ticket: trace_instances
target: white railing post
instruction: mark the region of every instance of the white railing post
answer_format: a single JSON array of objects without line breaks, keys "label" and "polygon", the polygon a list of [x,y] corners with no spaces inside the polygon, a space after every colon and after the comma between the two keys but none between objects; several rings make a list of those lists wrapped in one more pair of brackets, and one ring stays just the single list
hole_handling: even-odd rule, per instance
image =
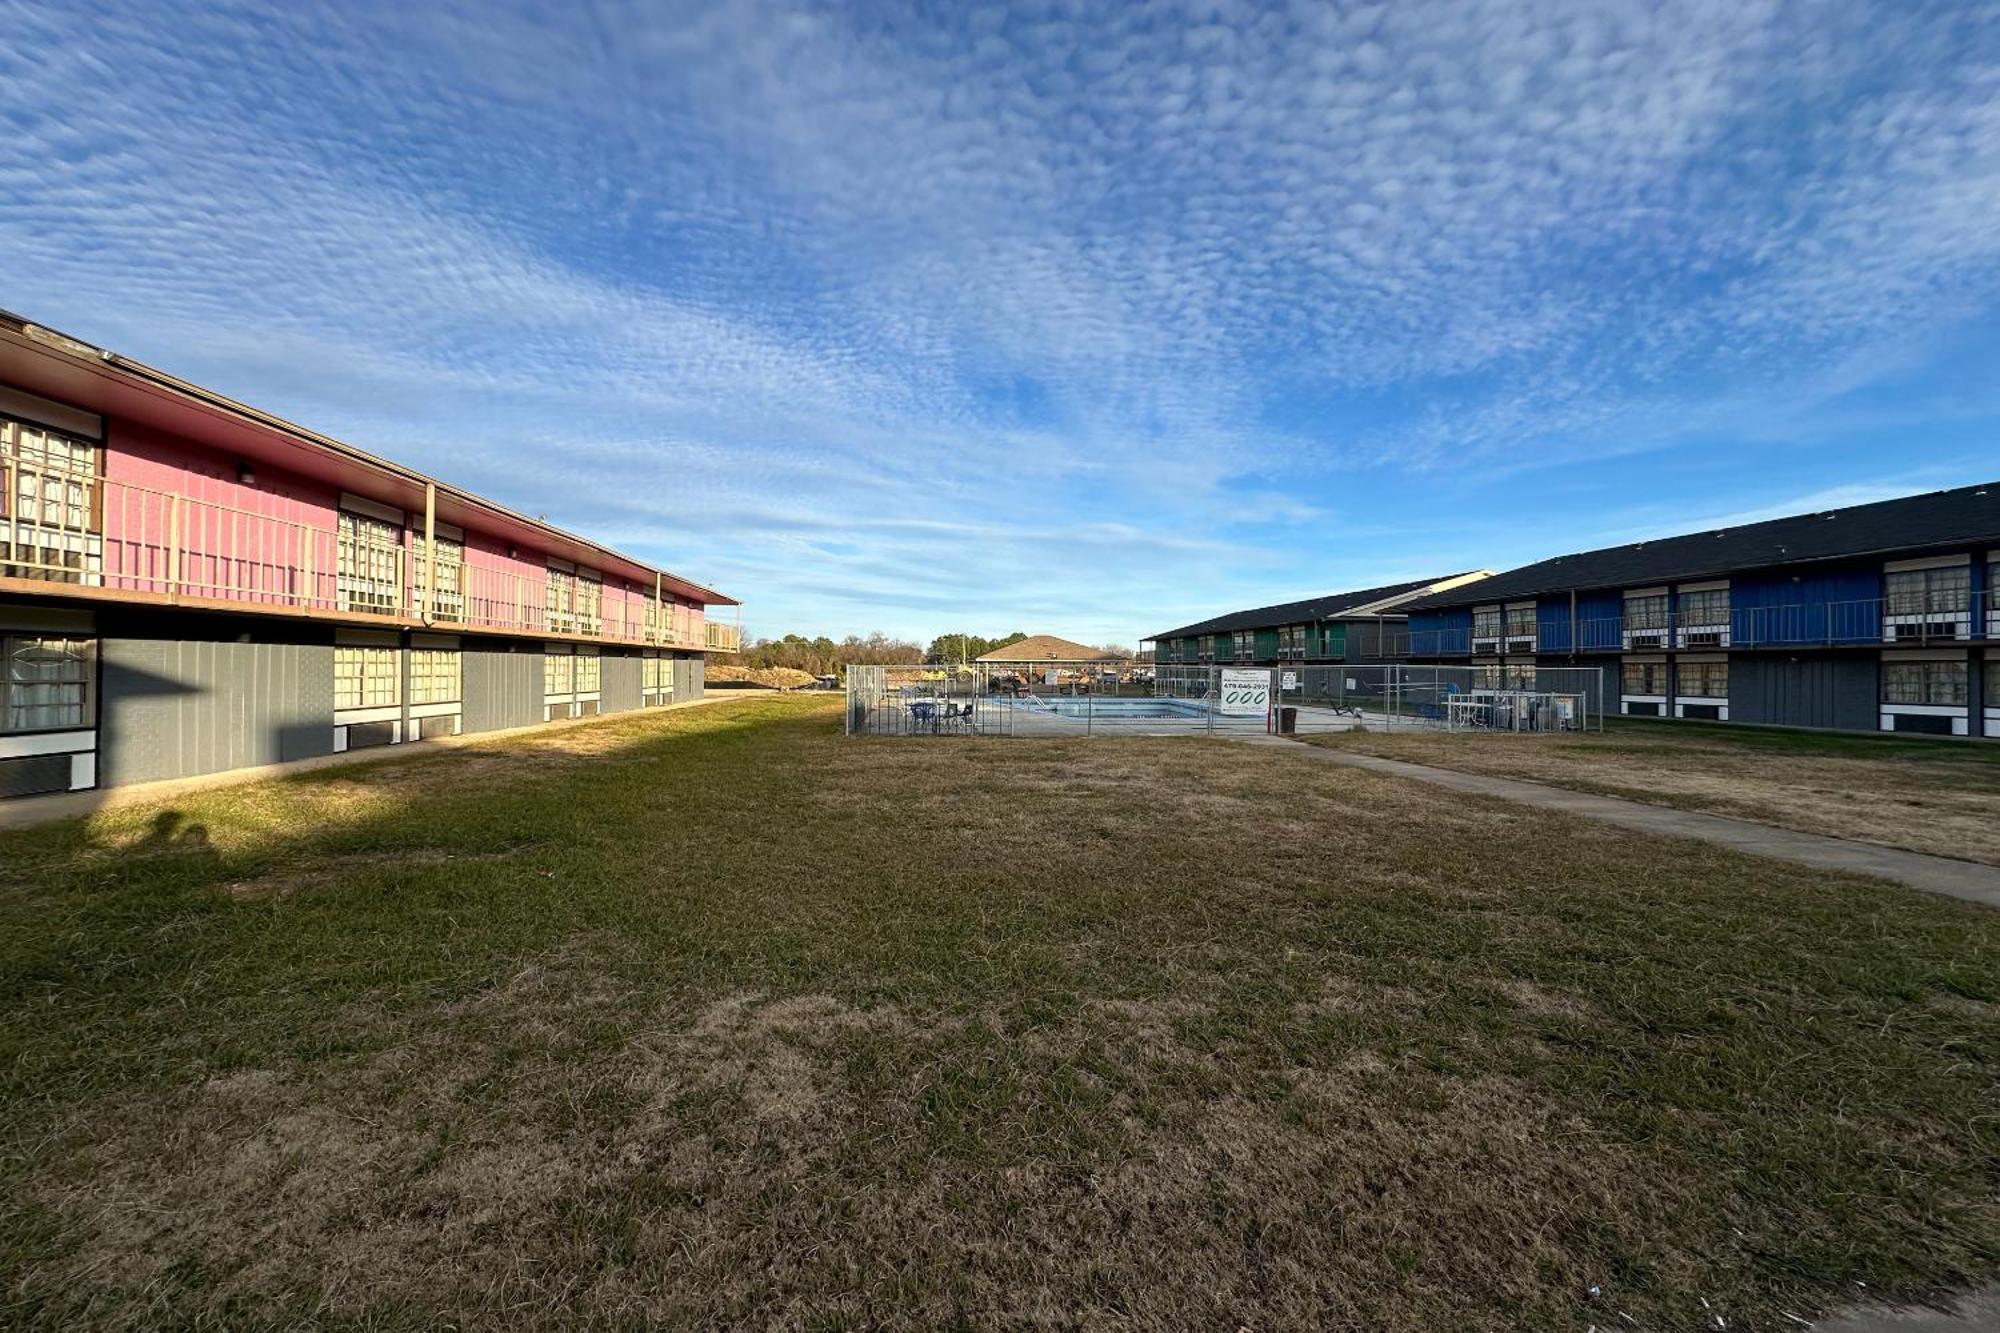
[{"label": "white railing post", "polygon": [[177,597],[180,588],[181,570],[180,529],[180,496],[176,493],[168,495],[167,572],[168,594]]},{"label": "white railing post", "polygon": [[425,509],[424,558],[419,617],[426,626],[431,625],[435,587],[435,482],[427,481],[425,485]]}]

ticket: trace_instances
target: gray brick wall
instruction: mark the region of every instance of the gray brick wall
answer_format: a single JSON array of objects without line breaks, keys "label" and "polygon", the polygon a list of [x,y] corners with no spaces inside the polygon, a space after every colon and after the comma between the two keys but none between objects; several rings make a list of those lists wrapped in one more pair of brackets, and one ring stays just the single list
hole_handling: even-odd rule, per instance
[{"label": "gray brick wall", "polygon": [[1732,656],[1730,670],[1730,720],[1739,722],[1874,731],[1879,726],[1879,675],[1875,654],[1786,655],[1740,654]]},{"label": "gray brick wall", "polygon": [[628,655],[607,648],[601,655],[601,712],[635,710],[643,706],[643,659],[636,654]]},{"label": "gray brick wall", "polygon": [[105,637],[101,643],[103,671],[100,717],[100,782],[107,786],[190,776],[326,754],[332,751],[332,647],[327,645]]},{"label": "gray brick wall", "polygon": [[543,721],[543,655],[538,646],[513,653],[494,647],[478,648],[470,638],[462,650],[463,732],[475,732],[530,725]]}]

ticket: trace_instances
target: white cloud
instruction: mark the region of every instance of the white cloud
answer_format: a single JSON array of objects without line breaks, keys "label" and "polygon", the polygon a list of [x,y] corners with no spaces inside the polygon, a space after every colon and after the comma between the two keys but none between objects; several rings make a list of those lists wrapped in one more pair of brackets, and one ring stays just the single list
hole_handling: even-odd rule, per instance
[{"label": "white cloud", "polygon": [[1379,5],[978,5],[946,11],[782,3],[296,8],[0,4],[0,80],[0,303],[657,554],[805,629],[920,628],[956,606],[969,624],[1018,606],[1034,628],[1128,638],[1191,600],[1269,602],[1268,587],[1379,583],[1405,549],[1462,568],[1488,556],[1430,533],[1422,504],[1518,473],[1725,435],[1790,439],[1869,386],[1914,372],[1904,345],[1948,341],[1955,322],[1992,312],[2000,277],[2000,19],[1965,7],[1695,0],[1572,7],[1425,0]]}]

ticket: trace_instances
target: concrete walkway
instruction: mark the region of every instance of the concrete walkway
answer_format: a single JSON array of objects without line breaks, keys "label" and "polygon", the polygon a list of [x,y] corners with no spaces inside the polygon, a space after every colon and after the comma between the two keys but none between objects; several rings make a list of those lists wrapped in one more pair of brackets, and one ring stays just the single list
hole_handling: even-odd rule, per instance
[{"label": "concrete walkway", "polygon": [[1419,781],[1470,794],[1493,797],[1594,819],[1643,832],[1697,839],[1752,854],[1820,868],[1886,878],[1932,893],[2000,908],[2000,867],[1888,848],[1730,818],[1575,791],[1517,779],[1464,773],[1261,736],[1243,738],[1251,743],[1284,746],[1301,757]]},{"label": "concrete walkway", "polygon": [[1920,1307],[1874,1307],[1847,1312],[1813,1325],[1818,1333],[1976,1333],[2000,1330],[2000,1288],[1963,1295],[1952,1301],[1947,1311]]}]

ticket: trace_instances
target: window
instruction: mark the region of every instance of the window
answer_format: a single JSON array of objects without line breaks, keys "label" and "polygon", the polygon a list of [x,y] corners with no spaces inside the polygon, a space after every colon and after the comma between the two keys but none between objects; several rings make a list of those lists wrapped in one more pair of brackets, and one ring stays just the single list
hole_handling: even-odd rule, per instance
[{"label": "window", "polygon": [[601,634],[603,627],[602,617],[603,585],[601,577],[589,571],[580,571],[576,580],[576,633],[593,635]]},{"label": "window", "polygon": [[1204,663],[1208,663],[1214,660],[1216,649],[1215,636],[1207,635],[1200,638],[1200,660]]},{"label": "window", "polygon": [[1250,661],[1254,654],[1254,631],[1248,630],[1233,631],[1233,655],[1237,661]]},{"label": "window", "polygon": [[548,629],[557,632],[569,632],[573,629],[576,600],[576,576],[569,570],[552,566],[547,571],[546,598],[546,618]]},{"label": "window", "polygon": [[21,421],[0,418],[0,462],[10,481],[0,493],[0,519],[6,519],[7,540],[0,540],[0,573],[65,580],[98,565],[80,534],[97,532],[101,526],[99,508],[98,445]]},{"label": "window", "polygon": [[92,726],[95,640],[58,637],[11,636],[0,640],[0,652],[4,652],[4,672],[0,672],[0,731],[23,732]]},{"label": "window", "polygon": [[334,653],[334,706],[336,710],[393,706],[400,701],[399,651],[391,647],[356,646],[336,646]]},{"label": "window", "polygon": [[1477,608],[1473,611],[1472,636],[1475,640],[1500,638],[1502,624],[1500,607],[1491,607]]},{"label": "window", "polygon": [[1682,662],[1678,669],[1678,694],[1685,697],[1728,698],[1728,662]]},{"label": "window", "polygon": [[465,617],[465,548],[462,542],[438,536],[434,542],[433,565],[431,576],[431,598],[434,620],[461,624]]},{"label": "window", "polygon": [[1960,614],[1968,610],[1970,596],[1970,567],[1960,566],[1891,572],[1885,575],[1885,614],[1892,615]]},{"label": "window", "polygon": [[462,697],[460,652],[450,649],[412,649],[410,653],[410,700],[413,705],[460,702]]},{"label": "window", "polygon": [[9,515],[28,522],[75,531],[96,529],[97,445],[28,423],[0,419],[0,458],[8,462],[15,476],[11,494],[6,500]]},{"label": "window", "polygon": [[1506,637],[1511,640],[1518,639],[1534,639],[1537,632],[1536,607],[1532,604],[1517,606],[1511,606],[1506,609],[1505,616]]},{"label": "window", "polygon": [[338,519],[338,587],[341,609],[394,614],[400,603],[402,540],[402,527],[370,516],[342,511]]},{"label": "window", "polygon": [[1623,694],[1636,695],[1664,696],[1667,692],[1667,665],[1663,662],[1627,662],[1621,665],[1621,686]]},{"label": "window", "polygon": [[1629,595],[1624,598],[1624,625],[1626,630],[1664,630],[1668,624],[1668,599],[1665,594],[1648,594],[1636,596]]},{"label": "window", "polygon": [[1963,706],[1967,703],[1968,681],[1968,664],[1963,661],[1908,661],[1886,660],[1883,664],[1883,702],[1891,704]]},{"label": "window", "polygon": [[650,656],[644,659],[644,690],[650,692],[670,692],[672,688],[672,660],[656,656]]},{"label": "window", "polygon": [[1502,688],[1503,682],[1502,667],[1496,663],[1477,663],[1471,669],[1470,685],[1473,689],[1496,690]]},{"label": "window", "polygon": [[1683,627],[1699,627],[1727,625],[1730,619],[1730,594],[1727,588],[1685,592],[1679,594],[1679,621]]},{"label": "window", "polygon": [[568,695],[574,693],[575,669],[575,656],[569,653],[546,652],[544,660],[545,672],[545,694],[552,697]]},{"label": "window", "polygon": [[1302,625],[1284,626],[1280,630],[1280,657],[1287,659],[1303,659],[1306,654],[1306,627]]},{"label": "window", "polygon": [[595,693],[601,690],[601,659],[595,651],[576,654],[574,676],[576,693]]},{"label": "window", "polygon": [[2000,656],[1989,656],[1984,665],[1984,706],[1988,711],[2000,711]]}]

